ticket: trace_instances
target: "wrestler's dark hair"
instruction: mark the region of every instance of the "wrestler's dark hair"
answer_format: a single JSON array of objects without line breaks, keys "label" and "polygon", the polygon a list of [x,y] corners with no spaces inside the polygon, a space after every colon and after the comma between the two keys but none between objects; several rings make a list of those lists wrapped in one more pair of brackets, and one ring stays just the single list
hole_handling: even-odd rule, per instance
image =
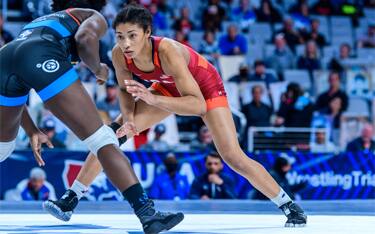
[{"label": "wrestler's dark hair", "polygon": [[146,32],[147,29],[152,29],[152,16],[148,9],[147,9],[140,5],[136,4],[128,4],[117,14],[112,26],[115,30],[118,25],[123,23],[123,24],[127,23],[136,24],[138,25]]},{"label": "wrestler's dark hair", "polygon": [[101,11],[104,6],[105,6],[107,1],[105,0],[53,0],[51,6],[53,11],[55,12],[64,10],[70,8],[86,8],[93,9],[97,11]]}]

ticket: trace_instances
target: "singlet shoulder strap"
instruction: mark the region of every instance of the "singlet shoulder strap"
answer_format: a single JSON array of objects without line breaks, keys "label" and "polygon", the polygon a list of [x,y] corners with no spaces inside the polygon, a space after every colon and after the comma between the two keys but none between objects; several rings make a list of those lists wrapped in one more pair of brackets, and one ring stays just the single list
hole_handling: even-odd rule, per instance
[{"label": "singlet shoulder strap", "polygon": [[69,8],[64,11],[79,25],[82,23],[78,20],[78,18],[74,16],[71,12],[72,9],[75,9],[73,8]]},{"label": "singlet shoulder strap", "polygon": [[161,68],[161,62],[159,57],[159,53],[158,52],[160,43],[163,38],[163,37],[152,36],[151,38],[153,46],[153,61],[154,65],[160,68]]}]

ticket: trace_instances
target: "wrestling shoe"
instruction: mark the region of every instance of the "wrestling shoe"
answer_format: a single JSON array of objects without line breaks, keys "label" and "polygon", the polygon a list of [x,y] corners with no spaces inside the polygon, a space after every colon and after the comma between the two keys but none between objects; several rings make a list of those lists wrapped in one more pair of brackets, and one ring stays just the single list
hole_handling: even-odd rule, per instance
[{"label": "wrestling shoe", "polygon": [[184,217],[183,213],[175,213],[177,214],[166,212],[160,212],[155,210],[153,201],[149,200],[141,209],[136,212],[137,217],[139,218],[142,224],[143,228],[145,234],[157,234],[163,231],[165,231],[169,230],[174,227],[181,222],[184,218]]},{"label": "wrestling shoe", "polygon": [[306,225],[307,221],[307,217],[302,209],[297,204],[292,202],[288,202],[280,207],[280,208],[286,216],[287,218],[287,220],[285,224],[285,227],[302,227]]},{"label": "wrestling shoe", "polygon": [[78,204],[78,198],[75,192],[69,189],[65,192],[65,193],[59,200],[55,201],[49,200],[44,202],[43,205],[44,210],[45,210],[52,215],[57,218],[63,221],[69,221],[73,213],[73,211]]}]

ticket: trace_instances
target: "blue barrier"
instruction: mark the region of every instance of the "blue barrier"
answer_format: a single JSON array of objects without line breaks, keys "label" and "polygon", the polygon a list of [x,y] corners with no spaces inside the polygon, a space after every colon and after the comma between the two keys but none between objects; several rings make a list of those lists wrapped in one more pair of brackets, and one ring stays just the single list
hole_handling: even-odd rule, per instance
[{"label": "blue barrier", "polygon": [[[360,153],[355,154],[347,153],[338,155],[322,154],[292,153],[296,160],[292,171],[286,176],[291,184],[307,181],[309,185],[299,193],[302,199],[375,199],[375,155]],[[72,183],[77,175],[85,159],[87,152],[63,151],[54,150],[50,151],[46,150],[42,153],[46,163],[44,169],[47,174],[47,179],[56,189],[57,196],[61,195]],[[31,151],[15,151],[10,158],[0,164],[0,199],[6,191],[15,187],[19,181],[28,177],[30,169],[37,166]],[[162,169],[162,161],[166,154],[151,152],[126,152],[137,175],[146,189],[151,187],[155,177]],[[205,170],[204,165],[205,153],[177,153],[176,155],[180,163],[180,173],[185,174],[190,182]],[[88,200],[104,200],[123,199],[106,177],[102,174],[94,183],[90,189],[88,196]],[[224,171],[234,177],[239,198],[246,199],[253,188],[246,180],[225,166]],[[272,166],[278,154],[266,153],[257,155],[250,155],[250,157],[258,161],[268,169]]]}]

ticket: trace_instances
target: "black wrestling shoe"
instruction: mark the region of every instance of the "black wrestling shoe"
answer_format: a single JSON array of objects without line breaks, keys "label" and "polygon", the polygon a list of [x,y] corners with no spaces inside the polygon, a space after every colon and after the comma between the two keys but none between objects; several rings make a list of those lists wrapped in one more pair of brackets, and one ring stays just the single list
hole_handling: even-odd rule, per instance
[{"label": "black wrestling shoe", "polygon": [[78,198],[75,192],[69,189],[65,192],[65,193],[59,200],[55,201],[49,200],[44,202],[43,204],[43,208],[49,213],[55,217],[63,221],[69,221],[73,213],[73,211],[78,204]]},{"label": "black wrestling shoe", "polygon": [[175,213],[177,214],[166,212],[162,212],[156,211],[154,207],[154,204],[151,200],[146,204],[139,210],[136,213],[142,224],[143,228],[145,234],[157,234],[163,231],[165,231],[169,230],[174,227],[181,222],[184,218],[184,217],[183,213]]},{"label": "black wrestling shoe", "polygon": [[281,210],[283,211],[287,218],[287,220],[285,224],[285,227],[302,227],[306,225],[307,221],[307,217],[302,209],[297,204],[292,202],[288,202],[280,207]]}]

